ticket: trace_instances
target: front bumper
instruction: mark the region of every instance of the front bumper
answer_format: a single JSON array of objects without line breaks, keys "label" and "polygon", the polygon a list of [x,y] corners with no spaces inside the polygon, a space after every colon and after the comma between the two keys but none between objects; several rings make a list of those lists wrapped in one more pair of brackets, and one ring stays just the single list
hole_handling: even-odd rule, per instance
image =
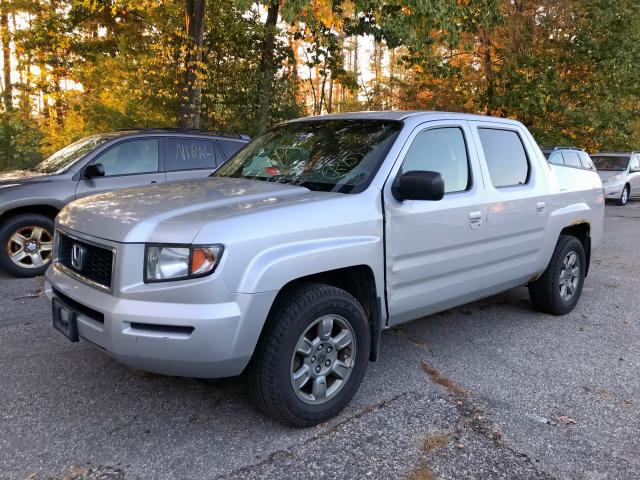
[{"label": "front bumper", "polygon": [[[70,304],[78,303],[81,311],[77,315],[79,337],[96,345],[118,360],[134,368],[162,374],[203,378],[221,378],[240,374],[249,362],[271,305],[277,292],[250,294],[235,294],[227,291],[222,282],[209,278],[204,281],[183,281],[173,294],[167,284],[162,285],[162,302],[157,296],[158,285],[137,286],[136,298],[126,298],[96,289],[66,274],[54,263],[46,272],[45,292],[49,300],[56,296]],[[209,292],[199,296],[201,303],[180,303],[175,297],[187,298],[179,292],[186,287],[185,282],[193,282],[188,301],[193,302],[194,291]],[[148,301],[140,289],[149,288]]]},{"label": "front bumper", "polygon": [[623,188],[625,183],[612,183],[614,184],[603,183],[604,192],[605,198],[610,199],[618,199],[621,197]]}]

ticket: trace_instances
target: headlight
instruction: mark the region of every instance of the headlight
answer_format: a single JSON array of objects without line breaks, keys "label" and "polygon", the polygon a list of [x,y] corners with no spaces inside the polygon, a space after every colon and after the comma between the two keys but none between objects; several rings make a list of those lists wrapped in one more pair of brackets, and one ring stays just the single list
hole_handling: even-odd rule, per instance
[{"label": "headlight", "polygon": [[607,178],[602,182],[605,183],[610,183],[619,181],[622,179],[622,175],[621,174],[617,174]]},{"label": "headlight", "polygon": [[175,280],[180,280],[205,276],[212,273],[216,268],[223,251],[223,245],[200,246],[182,245],[147,245],[146,249],[145,279],[145,283]]}]

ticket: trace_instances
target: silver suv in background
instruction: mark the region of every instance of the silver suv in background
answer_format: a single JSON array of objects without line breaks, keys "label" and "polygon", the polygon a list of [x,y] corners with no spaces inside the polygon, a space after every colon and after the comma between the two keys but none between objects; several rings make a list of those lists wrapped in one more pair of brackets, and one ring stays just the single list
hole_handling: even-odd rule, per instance
[{"label": "silver suv in background", "polygon": [[560,166],[590,170],[596,170],[593,162],[588,153],[581,149],[574,147],[562,147],[541,147],[541,149],[550,164]]},{"label": "silver suv in background", "polygon": [[640,198],[640,153],[634,152],[603,152],[594,154],[591,156],[602,180],[605,192],[605,198],[615,200],[618,205],[625,206],[630,198]]},{"label": "silver suv in background", "polygon": [[337,415],[356,393],[369,361],[376,358],[381,330],[526,284],[535,308],[557,316],[571,311],[580,298],[592,250],[602,241],[604,205],[602,183],[595,171],[550,166],[530,133],[521,123],[503,118],[432,112],[365,112],[316,117],[282,124],[261,135],[208,178],[101,194],[69,203],[56,218],[56,258],[46,273],[45,292],[51,301],[54,327],[74,343],[83,338],[130,366],[159,373],[205,378],[226,377],[248,372],[254,398],[261,410],[296,426],[312,425]]},{"label": "silver suv in background", "polygon": [[99,192],[208,176],[246,144],[250,137],[243,135],[231,135],[195,130],[169,129],[144,129],[120,131],[86,137],[54,153],[31,170],[0,173],[0,267],[12,275],[25,277],[42,274],[52,259],[53,237],[53,220],[61,208],[70,201]]}]

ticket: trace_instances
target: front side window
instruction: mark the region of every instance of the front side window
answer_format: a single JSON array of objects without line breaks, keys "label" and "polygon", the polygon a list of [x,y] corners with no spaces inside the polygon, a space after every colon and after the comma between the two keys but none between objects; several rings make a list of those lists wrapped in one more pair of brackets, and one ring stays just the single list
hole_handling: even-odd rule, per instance
[{"label": "front side window", "polygon": [[639,169],[640,171],[640,160],[638,157],[634,157],[630,164],[630,170],[637,172]]},{"label": "front side window", "polygon": [[402,123],[396,120],[317,120],[293,122],[281,125],[256,138],[219,169],[213,176],[242,178],[299,185],[315,191],[330,191],[344,193],[358,193],[366,189],[373,178],[402,127]]},{"label": "front side window", "polygon": [[492,183],[495,188],[523,185],[527,183],[529,175],[529,164],[525,149],[517,131],[487,128],[479,128],[478,131]]},{"label": "front side window", "polygon": [[140,139],[120,143],[111,148],[99,156],[93,163],[99,163],[103,165],[105,172],[105,176],[128,175],[146,173],[153,173],[158,171],[158,139]]},{"label": "front side window", "polygon": [[166,170],[174,171],[185,170],[206,169],[213,170],[216,166],[216,153],[213,141],[202,139],[178,138],[167,138],[165,141],[165,158]]},{"label": "front side window", "polygon": [[466,144],[462,130],[457,127],[447,127],[427,130],[418,134],[408,150],[402,165],[402,172],[415,171],[432,171],[440,173],[444,179],[445,193],[461,192],[468,189],[471,185]]}]

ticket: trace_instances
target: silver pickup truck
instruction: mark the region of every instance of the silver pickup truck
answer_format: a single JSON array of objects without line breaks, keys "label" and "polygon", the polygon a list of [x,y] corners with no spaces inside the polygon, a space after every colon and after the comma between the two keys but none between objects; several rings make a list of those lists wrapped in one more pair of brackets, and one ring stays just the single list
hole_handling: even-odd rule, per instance
[{"label": "silver pickup truck", "polygon": [[134,368],[172,375],[208,378],[235,376],[247,370],[255,400],[262,410],[290,424],[306,427],[337,415],[357,391],[369,361],[376,359],[382,329],[527,284],[533,306],[554,316],[570,312],[579,300],[592,251],[602,239],[604,203],[602,184],[596,172],[549,165],[528,130],[519,122],[499,118],[432,112],[346,113],[283,123],[257,138],[210,178],[106,193],[77,200],[63,209],[56,219],[55,258],[46,274],[46,293],[52,302],[54,326],[73,342],[82,338]]}]

